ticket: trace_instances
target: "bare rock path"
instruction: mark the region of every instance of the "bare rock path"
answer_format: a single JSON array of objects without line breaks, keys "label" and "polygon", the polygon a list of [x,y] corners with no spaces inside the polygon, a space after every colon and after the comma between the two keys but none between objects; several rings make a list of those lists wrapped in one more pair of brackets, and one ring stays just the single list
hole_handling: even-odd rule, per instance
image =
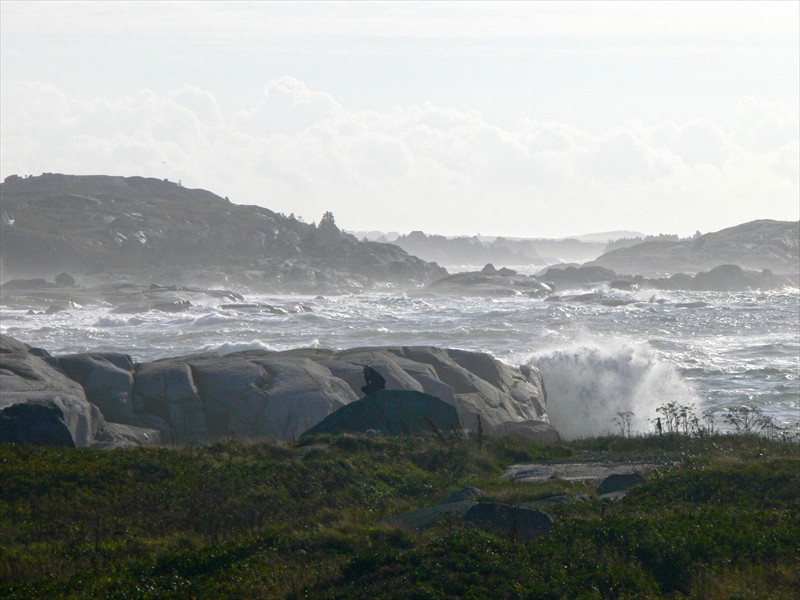
[{"label": "bare rock path", "polygon": [[591,462],[553,462],[515,464],[508,467],[502,477],[513,481],[533,483],[555,478],[571,481],[601,480],[612,474],[645,473],[665,465],[661,462],[649,461],[613,461]]}]

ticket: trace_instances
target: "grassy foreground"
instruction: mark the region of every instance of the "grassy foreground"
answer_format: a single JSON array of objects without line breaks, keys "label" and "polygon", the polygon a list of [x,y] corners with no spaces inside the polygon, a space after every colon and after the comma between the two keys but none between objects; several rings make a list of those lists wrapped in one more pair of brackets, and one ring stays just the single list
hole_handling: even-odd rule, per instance
[{"label": "grassy foreground", "polygon": [[[740,435],[691,437],[673,435],[633,438],[612,437],[557,445],[491,440],[451,440],[440,438],[321,437],[298,444],[232,442],[200,448],[144,448],[103,452],[0,444],[0,598],[649,598],[800,598],[800,458],[797,445]],[[500,537],[450,521],[421,534],[377,525],[383,518],[443,501],[450,492],[470,485],[483,489],[491,500],[523,504],[556,495],[589,494],[589,500],[547,506],[556,523],[551,533],[531,543]],[[538,460],[656,459],[668,463],[617,503],[599,500],[595,485],[552,479],[540,484],[515,483],[499,478],[507,464]]]}]

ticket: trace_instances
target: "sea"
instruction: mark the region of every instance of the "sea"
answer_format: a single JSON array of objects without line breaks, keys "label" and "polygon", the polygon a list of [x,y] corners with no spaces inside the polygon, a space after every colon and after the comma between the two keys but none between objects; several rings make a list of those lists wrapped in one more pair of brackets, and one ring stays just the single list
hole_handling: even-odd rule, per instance
[{"label": "sea", "polygon": [[80,352],[116,351],[130,354],[136,362],[209,351],[228,353],[248,349],[284,350],[301,347],[340,349],[367,346],[431,345],[485,352],[511,365],[534,365],[541,371],[546,386],[549,421],[568,439],[622,432],[619,415],[628,414],[631,434],[654,432],[655,420],[669,404],[688,407],[701,423],[720,431],[733,430],[725,415],[740,406],[753,407],[780,430],[796,437],[800,427],[800,289],[760,292],[623,291],[602,286],[591,290],[560,290],[558,296],[540,300],[522,296],[497,298],[438,296],[420,290],[386,290],[344,295],[279,295],[244,293],[244,304],[269,304],[275,311],[223,306],[228,301],[210,299],[181,313],[152,311],[133,315],[115,314],[111,305],[87,304],[49,315],[30,315],[23,309],[0,305],[0,331],[56,355]]}]

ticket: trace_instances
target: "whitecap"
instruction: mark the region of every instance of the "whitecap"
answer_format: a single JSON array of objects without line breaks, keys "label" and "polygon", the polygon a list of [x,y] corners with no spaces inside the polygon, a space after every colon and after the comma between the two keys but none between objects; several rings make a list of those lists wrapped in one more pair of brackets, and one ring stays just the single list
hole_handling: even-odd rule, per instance
[{"label": "whitecap", "polygon": [[124,318],[112,316],[107,316],[99,318],[94,324],[93,327],[120,327],[128,325],[130,320]]},{"label": "whitecap", "polygon": [[215,352],[223,355],[249,350],[258,350],[275,351],[276,348],[260,340],[254,339],[249,341],[229,342],[214,346],[215,345],[207,345],[201,348],[201,352]]}]

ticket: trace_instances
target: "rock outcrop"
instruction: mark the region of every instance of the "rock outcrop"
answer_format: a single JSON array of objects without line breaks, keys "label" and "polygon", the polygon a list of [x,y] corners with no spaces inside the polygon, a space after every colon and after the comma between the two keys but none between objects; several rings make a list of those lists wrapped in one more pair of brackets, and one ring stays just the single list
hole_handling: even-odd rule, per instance
[{"label": "rock outcrop", "polygon": [[80,384],[72,380],[42,358],[28,351],[13,351],[0,354],[0,433],[0,441],[25,442],[48,445],[62,445],[78,447],[89,446],[104,426],[105,422],[99,409],[90,404]]},{"label": "rock outcrop", "polygon": [[499,535],[513,537],[525,541],[533,540],[547,533],[553,526],[553,519],[546,513],[539,510],[499,503],[485,502],[480,502],[471,507],[464,515],[465,521],[483,530]]},{"label": "rock outcrop", "polygon": [[[493,297],[524,296],[535,298],[544,298],[550,301],[599,302],[606,304],[625,304],[623,299],[605,297],[604,290],[614,290],[631,292],[642,289],[701,291],[737,291],[778,289],[800,285],[800,273],[781,275],[766,269],[759,271],[748,270],[736,265],[719,265],[710,270],[694,274],[679,273],[666,277],[650,278],[639,275],[620,275],[607,268],[589,264],[581,266],[575,265],[560,265],[550,267],[534,276],[520,275],[509,269],[496,269],[488,264],[481,272],[471,272],[449,275],[428,285],[424,291],[439,294],[456,294],[462,296],[489,296]],[[573,290],[572,294],[561,290]]]},{"label": "rock outcrop", "polygon": [[75,176],[50,173],[28,178],[9,176],[0,186],[0,247],[6,274],[27,273],[47,277],[59,276],[59,286],[87,275],[134,276],[140,280],[172,280],[183,285],[213,281],[219,284],[297,292],[328,293],[359,290],[389,283],[409,287],[425,284],[446,274],[443,268],[410,255],[396,245],[360,241],[338,229],[330,212],[315,226],[261,207],[239,205],[205,190],[189,189],[168,181],[141,177]]},{"label": "rock outcrop", "polygon": [[[6,336],[0,336],[0,372],[2,379],[3,441],[44,440],[43,431],[52,431],[51,440],[65,441],[64,427],[75,446],[107,447],[153,443],[203,443],[227,437],[295,440],[331,415],[330,423],[339,423],[337,431],[364,431],[372,429],[388,433],[412,433],[431,429],[431,423],[441,431],[481,429],[492,435],[518,434],[505,424],[518,422],[528,436],[541,441],[558,440],[558,433],[547,422],[544,385],[536,368],[509,366],[483,353],[431,347],[363,347],[338,352],[308,348],[279,352],[253,350],[224,355],[208,353],[134,364],[128,355],[120,353],[87,353],[55,357]],[[386,379],[387,390],[374,395],[373,402],[356,402],[362,394],[363,364],[369,364]],[[37,414],[44,425],[36,429]],[[380,403],[381,412],[368,409]],[[34,407],[8,409],[18,405]]]},{"label": "rock outcrop", "polygon": [[630,247],[613,250],[602,255],[589,264],[605,267],[619,272],[655,276],[680,272],[692,274],[706,271],[725,264],[734,264],[746,269],[759,271],[766,269],[778,274],[797,274],[800,269],[800,221],[759,220],[703,235],[690,240],[676,241],[654,241],[644,242]]},{"label": "rock outcrop", "polygon": [[433,282],[426,287],[426,291],[441,294],[454,294],[462,296],[487,296],[500,297],[521,295],[536,298],[544,297],[553,292],[554,288],[543,281],[532,276],[517,274],[514,270],[503,268],[498,270],[488,263],[481,271],[458,273],[446,276]]}]

